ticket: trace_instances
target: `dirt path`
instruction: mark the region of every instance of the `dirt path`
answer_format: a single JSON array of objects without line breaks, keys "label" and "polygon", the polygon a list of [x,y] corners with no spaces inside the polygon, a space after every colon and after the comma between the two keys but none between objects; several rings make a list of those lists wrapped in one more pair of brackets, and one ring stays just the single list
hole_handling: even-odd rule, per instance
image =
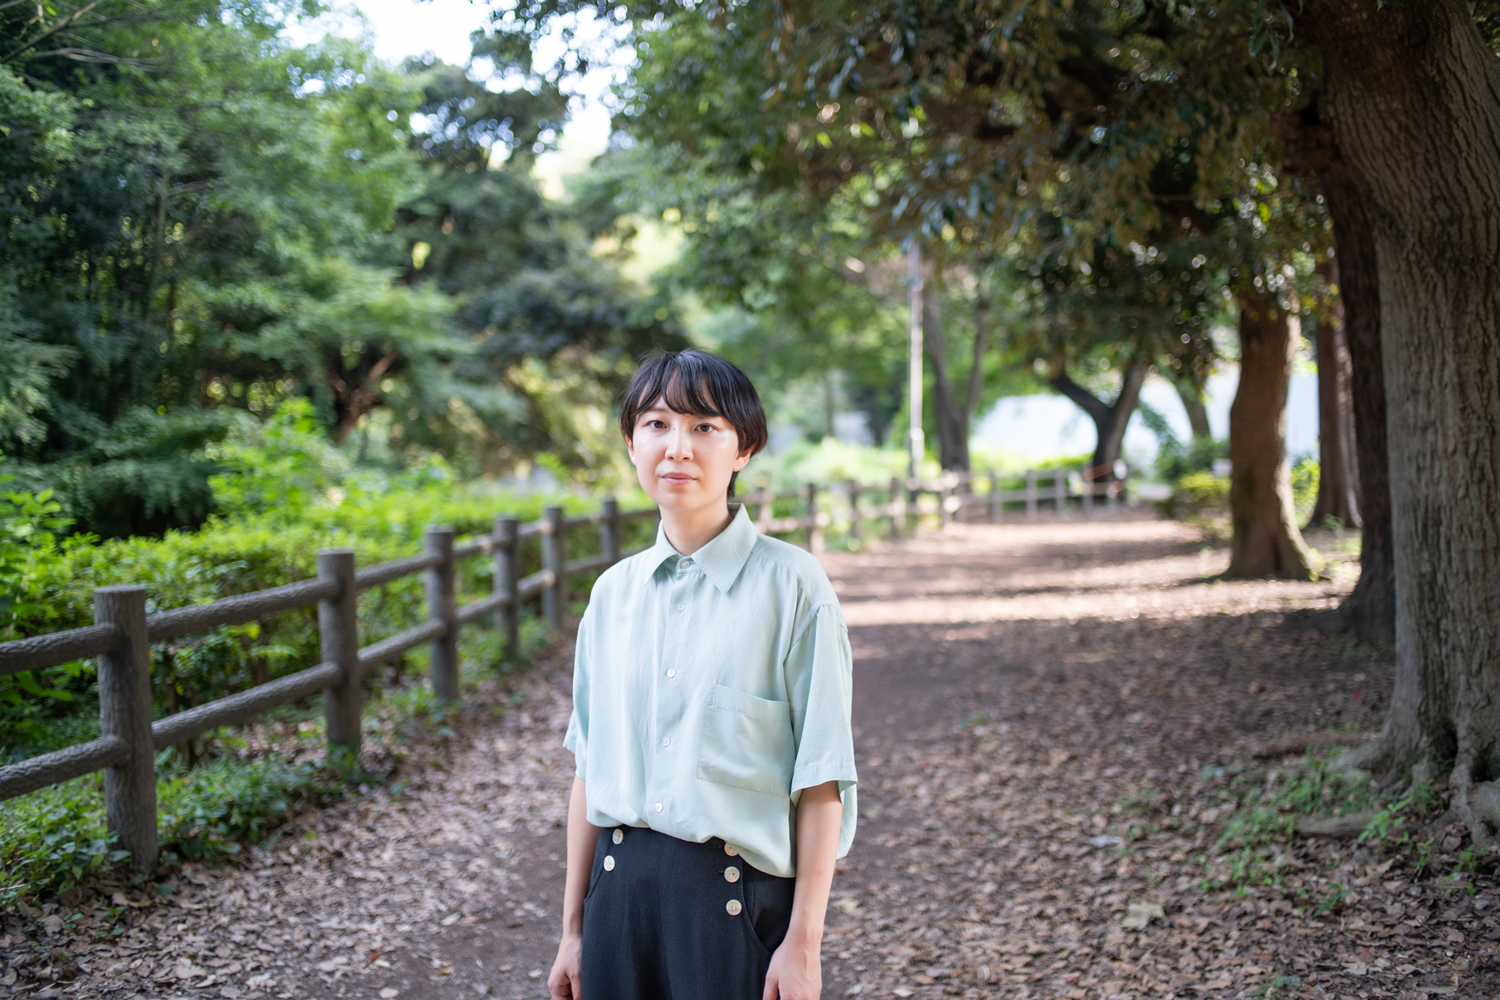
[{"label": "dirt path", "polygon": [[[1486,880],[1421,880],[1363,852],[1304,843],[1280,852],[1244,895],[1213,885],[1230,873],[1200,860],[1223,831],[1219,804],[1236,765],[1288,733],[1373,726],[1389,687],[1384,669],[1342,641],[1284,624],[1287,612],[1333,605],[1351,583],[1212,583],[1227,558],[1179,525],[1121,515],[1086,521],[955,528],[948,534],[824,559],[843,600],[857,659],[855,718],[861,780],[860,835],[836,882],[825,951],[825,997],[1283,997],[1496,997],[1500,984],[1491,967],[1500,895]],[[142,907],[135,930],[82,952],[79,973],[57,996],[540,998],[556,939],[568,756],[558,745],[568,712],[567,650],[560,650],[513,692],[489,692],[461,725],[436,766],[417,771],[398,798],[381,789],[299,820],[276,845],[250,851],[237,866],[188,870],[167,903]]]}]

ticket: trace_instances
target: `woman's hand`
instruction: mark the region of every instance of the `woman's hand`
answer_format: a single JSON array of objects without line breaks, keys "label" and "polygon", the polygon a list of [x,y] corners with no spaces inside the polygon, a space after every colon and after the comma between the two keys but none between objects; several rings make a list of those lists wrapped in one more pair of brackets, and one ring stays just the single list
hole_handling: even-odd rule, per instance
[{"label": "woman's hand", "polygon": [[795,941],[790,933],[772,955],[763,993],[763,1000],[819,1000],[821,989],[820,942]]},{"label": "woman's hand", "polygon": [[554,1000],[582,1000],[581,979],[581,935],[565,935],[560,943],[556,960],[547,981],[550,997]]}]

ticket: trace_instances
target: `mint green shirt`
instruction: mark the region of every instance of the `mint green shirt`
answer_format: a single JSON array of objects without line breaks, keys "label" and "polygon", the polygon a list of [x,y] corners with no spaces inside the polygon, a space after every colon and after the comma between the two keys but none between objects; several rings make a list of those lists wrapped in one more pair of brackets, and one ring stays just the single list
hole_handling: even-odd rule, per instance
[{"label": "mint green shirt", "polygon": [[832,587],[815,557],[792,545],[759,534],[740,504],[728,528],[688,558],[674,551],[660,526],[655,546],[608,569],[596,583],[578,633],[574,677],[574,709],[563,745],[576,756],[576,774],[586,782],[588,821],[594,825],[646,827],[692,843],[721,837],[758,870],[784,877],[795,876],[795,809],[801,790],[837,780],[843,807],[838,856],[844,856],[853,840],[857,812],[851,716],[852,656],[845,623]]}]

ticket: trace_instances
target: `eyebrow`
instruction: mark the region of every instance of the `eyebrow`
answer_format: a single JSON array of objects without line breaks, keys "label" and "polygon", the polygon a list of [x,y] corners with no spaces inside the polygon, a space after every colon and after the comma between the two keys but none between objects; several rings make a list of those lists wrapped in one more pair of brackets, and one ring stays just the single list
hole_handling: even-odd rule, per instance
[{"label": "eyebrow", "polygon": [[639,412],[636,417],[637,421],[647,418],[653,414],[678,414],[692,417],[696,419],[707,420],[722,419],[727,421],[728,418],[713,414],[691,414],[676,410],[664,405],[655,405]]}]

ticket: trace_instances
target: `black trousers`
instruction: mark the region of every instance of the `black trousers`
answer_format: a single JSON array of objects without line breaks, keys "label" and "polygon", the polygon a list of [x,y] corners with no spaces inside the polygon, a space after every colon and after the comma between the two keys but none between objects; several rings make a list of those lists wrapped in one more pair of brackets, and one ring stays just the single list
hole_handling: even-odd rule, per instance
[{"label": "black trousers", "polygon": [[786,935],[791,915],[795,880],[762,873],[728,851],[723,840],[692,844],[645,828],[604,829],[597,844],[584,911],[581,973],[584,1000],[761,1000],[771,955]]}]

